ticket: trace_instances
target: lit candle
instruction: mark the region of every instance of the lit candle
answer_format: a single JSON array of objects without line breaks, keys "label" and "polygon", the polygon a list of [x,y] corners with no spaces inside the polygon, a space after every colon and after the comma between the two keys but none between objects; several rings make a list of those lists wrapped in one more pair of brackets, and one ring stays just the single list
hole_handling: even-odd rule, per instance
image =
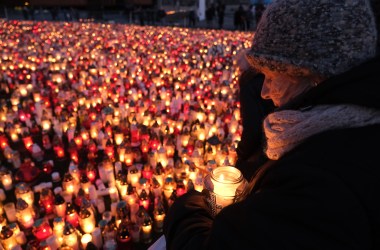
[{"label": "lit candle", "polygon": [[[7,225],[7,222],[6,218],[2,215],[0,215],[0,232],[2,228],[3,227]],[[13,224],[17,225],[17,223],[15,223]],[[19,229],[18,230],[19,232]]]},{"label": "lit candle", "polygon": [[93,214],[87,209],[86,208],[82,208],[79,214],[79,223],[82,230],[87,234],[88,234],[92,233],[95,227],[95,218]]},{"label": "lit candle", "polygon": [[33,141],[31,136],[26,136],[23,138],[23,142],[26,149],[28,149],[32,146],[30,145],[33,145]]},{"label": "lit candle", "polygon": [[166,199],[170,199],[168,198],[170,197],[172,193],[175,188],[175,184],[172,177],[167,177],[165,180],[165,182],[163,187],[164,197],[165,195]]},{"label": "lit candle", "polygon": [[54,234],[58,239],[61,244],[63,241],[63,235],[65,223],[64,219],[61,217],[55,217],[53,221],[53,232]]},{"label": "lit candle", "polygon": [[87,176],[90,181],[90,182],[94,182],[96,178],[96,171],[95,167],[91,164],[89,163],[87,166],[86,170]]},{"label": "lit candle", "polygon": [[56,157],[60,159],[62,158],[66,155],[65,154],[63,147],[59,145],[54,145],[56,146],[53,146],[54,151],[56,156],[58,156]]},{"label": "lit candle", "polygon": [[128,223],[124,221],[119,226],[119,227],[117,235],[117,245],[119,249],[131,249],[132,247],[132,239],[130,233],[128,229]]},{"label": "lit candle", "polygon": [[75,250],[77,250],[79,249],[78,242],[78,236],[74,227],[68,222],[66,222],[65,225],[63,235],[63,243],[70,247],[71,247]]},{"label": "lit candle", "polygon": [[66,203],[63,197],[59,194],[58,193],[55,197],[54,204],[54,210],[56,215],[60,217],[64,218],[66,214]]},{"label": "lit candle", "polygon": [[32,231],[34,236],[40,241],[46,240],[46,239],[52,235],[53,235],[53,231],[50,226],[48,221],[44,218],[43,219],[39,219],[34,222],[33,229]]},{"label": "lit candle", "polygon": [[81,239],[81,244],[83,249],[87,249],[86,248],[88,244],[88,243],[92,241],[92,237],[91,234],[90,234],[87,233],[83,235]]},{"label": "lit candle", "polygon": [[86,174],[82,174],[80,180],[80,185],[82,189],[83,189],[86,194],[90,193],[89,192],[89,188],[91,185],[91,183],[89,179]]},{"label": "lit candle", "polygon": [[218,167],[213,170],[210,175],[213,186],[213,191],[216,196],[216,202],[218,206],[224,207],[232,203],[233,203],[236,193],[237,188],[241,185],[243,181],[243,177],[241,173],[237,168],[228,166],[224,166],[222,167]]},{"label": "lit candle", "polygon": [[159,201],[156,205],[154,211],[154,227],[155,231],[161,233],[163,230],[163,226],[165,215],[165,211],[162,203],[159,199]]},{"label": "lit candle", "polygon": [[71,174],[69,173],[65,173],[62,184],[63,191],[64,190],[70,194],[73,194],[75,190],[75,180]]},{"label": "lit candle", "polygon": [[148,195],[146,191],[144,190],[146,189],[142,189],[142,190],[139,197],[139,205],[143,206],[147,211],[150,203]]},{"label": "lit candle", "polygon": [[72,203],[67,203],[66,214],[66,221],[70,223],[73,227],[77,227],[79,223],[79,219],[78,214],[75,209]]},{"label": "lit candle", "polygon": [[109,189],[109,194],[112,202],[113,201],[117,201],[119,200],[119,196],[117,188],[115,186],[111,186]]},{"label": "lit candle", "polygon": [[9,144],[6,136],[4,135],[0,135],[0,145],[1,149],[2,149],[4,150],[7,146],[8,148]]},{"label": "lit candle", "polygon": [[53,211],[54,195],[53,197],[52,191],[48,188],[43,188],[40,197],[40,204],[45,208],[45,212],[48,214],[52,213]]},{"label": "lit candle", "polygon": [[141,227],[142,231],[142,234],[141,239],[143,243],[147,244],[151,242],[152,240],[152,221],[148,214],[146,215],[144,219],[143,223]]},{"label": "lit candle", "polygon": [[124,136],[122,132],[118,132],[120,133],[115,133],[115,143],[116,145],[120,145],[123,141],[124,140]]},{"label": "lit candle", "polygon": [[132,166],[134,161],[132,149],[129,147],[128,146],[125,150],[124,155],[125,164],[129,167],[130,166]]},{"label": "lit candle", "polygon": [[133,167],[131,168],[130,169],[127,177],[132,186],[136,186],[138,184],[140,177],[140,173],[137,168]]},{"label": "lit candle", "polygon": [[34,217],[35,215],[32,207],[29,206],[24,200],[19,198],[18,200],[17,198],[16,209],[17,213],[16,211],[17,220],[23,227],[23,228],[27,229],[32,227],[34,223]]},{"label": "lit candle", "polygon": [[14,248],[17,244],[16,238],[13,232],[8,226],[4,226],[1,231],[0,236],[1,241],[2,245],[6,250],[10,250]]},{"label": "lit candle", "polygon": [[1,173],[1,178],[2,184],[5,190],[9,191],[10,190],[13,188],[12,179],[12,175],[10,171],[5,171]]}]

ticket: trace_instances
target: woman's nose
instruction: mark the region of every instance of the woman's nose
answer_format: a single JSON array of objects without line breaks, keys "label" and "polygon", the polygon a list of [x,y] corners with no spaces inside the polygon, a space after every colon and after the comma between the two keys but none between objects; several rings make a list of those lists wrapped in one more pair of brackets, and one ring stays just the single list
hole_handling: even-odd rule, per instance
[{"label": "woman's nose", "polygon": [[270,86],[271,80],[266,78],[264,79],[266,80],[264,80],[261,92],[261,97],[264,99],[270,99]]}]

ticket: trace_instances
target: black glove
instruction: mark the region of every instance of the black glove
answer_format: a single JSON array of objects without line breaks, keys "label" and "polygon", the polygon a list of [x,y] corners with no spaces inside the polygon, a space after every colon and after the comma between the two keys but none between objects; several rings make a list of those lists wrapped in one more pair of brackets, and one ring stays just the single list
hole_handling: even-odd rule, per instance
[{"label": "black glove", "polygon": [[170,208],[164,222],[164,234],[166,239],[167,249],[204,249],[207,243],[207,239],[213,222],[213,218],[205,196],[202,193],[192,190],[177,199]]}]

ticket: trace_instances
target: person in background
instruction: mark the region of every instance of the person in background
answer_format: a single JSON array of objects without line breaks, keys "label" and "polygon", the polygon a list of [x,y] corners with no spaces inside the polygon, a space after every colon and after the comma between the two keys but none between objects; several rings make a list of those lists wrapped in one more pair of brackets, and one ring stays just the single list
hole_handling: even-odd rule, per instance
[{"label": "person in background", "polygon": [[380,60],[376,53],[378,37],[374,15],[369,0],[279,0],[272,3],[263,14],[252,43],[252,49],[245,55],[251,67],[265,75],[261,96],[265,99],[271,99],[277,108],[264,119],[263,126],[265,145],[262,149],[269,160],[258,168],[244,191],[242,200],[226,207],[213,217],[204,195],[196,191],[191,191],[180,197],[174,202],[165,218],[164,227],[167,249],[293,249],[354,249],[361,250],[380,249],[380,172],[378,154],[380,135],[380,77],[378,73]]},{"label": "person in background", "polygon": [[210,4],[208,8],[206,10],[206,20],[208,28],[212,28],[213,26],[213,22],[215,14],[215,9],[214,4]]},{"label": "person in background", "polygon": [[221,3],[219,3],[217,7],[218,22],[219,28],[220,29],[222,29],[223,28],[225,12],[225,4]]}]

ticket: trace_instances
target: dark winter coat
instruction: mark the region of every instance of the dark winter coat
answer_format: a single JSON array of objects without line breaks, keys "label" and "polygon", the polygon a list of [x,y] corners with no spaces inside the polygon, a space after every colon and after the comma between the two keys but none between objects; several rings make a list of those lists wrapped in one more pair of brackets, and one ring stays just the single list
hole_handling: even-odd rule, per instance
[{"label": "dark winter coat", "polygon": [[[325,250],[329,249],[340,250],[355,249],[360,250],[380,248],[380,124],[358,128],[341,129],[321,133],[309,138],[277,161],[269,161],[262,166],[254,179],[256,183],[253,190],[245,200],[226,207],[213,219],[201,194],[195,191],[189,193],[179,198],[173,205],[166,218],[164,231],[167,242],[167,249],[252,249],[256,250],[271,249],[308,249]],[[330,79],[282,109],[297,109],[320,104],[338,104],[347,103],[380,109],[380,60],[377,58],[342,75]]]}]

